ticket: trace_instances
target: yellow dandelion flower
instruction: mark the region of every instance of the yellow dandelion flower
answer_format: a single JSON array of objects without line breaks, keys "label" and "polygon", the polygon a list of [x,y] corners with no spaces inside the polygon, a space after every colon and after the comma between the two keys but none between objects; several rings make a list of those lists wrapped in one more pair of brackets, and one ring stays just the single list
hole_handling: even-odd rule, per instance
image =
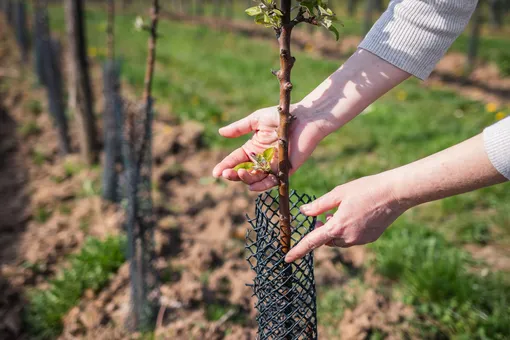
[{"label": "yellow dandelion flower", "polygon": [[229,113],[227,112],[222,112],[221,115],[221,120],[224,121],[228,121],[230,117]]},{"label": "yellow dandelion flower", "polygon": [[507,116],[506,115],[504,112],[500,111],[501,112],[497,112],[495,116],[495,119],[498,121],[503,119]]},{"label": "yellow dandelion flower", "polygon": [[98,51],[96,47],[89,47],[88,49],[88,53],[89,57],[93,58],[97,56],[97,53]]},{"label": "yellow dandelion flower", "polygon": [[311,44],[310,43],[306,43],[304,46],[304,50],[307,52],[312,52],[314,50],[314,46]]},{"label": "yellow dandelion flower", "polygon": [[498,108],[497,104],[493,103],[490,103],[486,104],[485,108],[487,112],[491,113],[495,113],[496,112]]},{"label": "yellow dandelion flower", "polygon": [[400,91],[398,91],[396,96],[397,98],[397,100],[401,101],[405,101],[407,98],[407,92],[406,92],[402,90]]}]

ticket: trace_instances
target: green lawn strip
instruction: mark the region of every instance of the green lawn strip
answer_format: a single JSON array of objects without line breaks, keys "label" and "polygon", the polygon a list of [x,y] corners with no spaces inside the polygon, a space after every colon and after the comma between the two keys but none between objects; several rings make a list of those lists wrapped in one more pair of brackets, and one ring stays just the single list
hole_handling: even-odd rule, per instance
[{"label": "green lawn strip", "polygon": [[488,271],[482,264],[474,262],[468,254],[453,246],[440,234],[426,227],[409,223],[405,218],[401,219],[385,233],[380,241],[369,246],[375,253],[375,265],[378,272],[390,279],[398,281],[403,293],[404,301],[414,306],[416,314],[416,324],[426,338],[435,338],[446,335],[450,338],[481,339],[504,339],[510,332],[508,320],[510,313],[510,282],[502,274]]},{"label": "green lawn strip", "polygon": [[[505,25],[502,31],[482,35],[479,45],[479,56],[482,60],[492,62],[497,65],[504,76],[510,76],[510,51],[506,48],[510,42],[505,35],[509,25]],[[363,35],[364,5],[360,7],[355,16],[349,16],[346,10],[346,4],[341,5],[333,3],[331,5],[341,23],[340,31],[341,37],[350,36],[359,36]],[[469,25],[460,36],[453,44],[450,50],[466,54],[468,50],[469,38]],[[243,2],[234,4],[234,20],[249,20],[252,19],[244,13],[244,9],[246,9],[246,4]],[[216,17],[212,4],[206,4],[205,7],[204,15],[209,16]],[[375,11],[373,15],[374,21],[381,15]],[[298,29],[309,29],[303,25],[298,27]],[[483,26],[490,26],[487,22]],[[484,13],[486,18],[489,13]],[[228,18],[222,18],[224,21]]]},{"label": "green lawn strip", "polygon": [[102,241],[94,238],[87,239],[80,252],[69,257],[69,267],[65,268],[54,278],[48,281],[48,287],[44,289],[35,289],[29,292],[27,296],[28,303],[25,313],[25,320],[26,328],[33,338],[44,339],[54,339],[60,334],[63,328],[62,319],[73,306],[77,305],[84,292],[88,289],[97,292],[102,289],[125,261],[125,241],[123,237],[111,236]]}]

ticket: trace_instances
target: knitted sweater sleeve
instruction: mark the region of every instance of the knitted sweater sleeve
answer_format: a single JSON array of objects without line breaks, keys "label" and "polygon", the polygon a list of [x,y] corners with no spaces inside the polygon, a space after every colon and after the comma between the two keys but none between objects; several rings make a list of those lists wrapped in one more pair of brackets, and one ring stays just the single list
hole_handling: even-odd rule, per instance
[{"label": "knitted sweater sleeve", "polygon": [[[437,63],[443,56],[454,41],[464,30],[477,5],[478,0],[392,0],[388,8],[374,25],[359,47],[369,51],[399,68],[423,80],[429,76]],[[500,173],[510,180],[510,117],[509,117],[483,130],[485,149],[491,162]]]},{"label": "knitted sweater sleeve", "polygon": [[454,41],[464,30],[472,14],[476,8],[477,0],[392,0],[387,9],[375,24],[362,42],[359,47],[369,51],[399,68],[421,79],[426,79]]}]

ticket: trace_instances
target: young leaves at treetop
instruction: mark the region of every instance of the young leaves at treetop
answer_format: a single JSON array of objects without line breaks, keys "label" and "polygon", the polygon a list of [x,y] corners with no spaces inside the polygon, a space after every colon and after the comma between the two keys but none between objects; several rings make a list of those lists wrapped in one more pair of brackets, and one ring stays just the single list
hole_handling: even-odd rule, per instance
[{"label": "young leaves at treetop", "polygon": [[[294,26],[301,22],[305,22],[317,26],[321,25],[330,31],[335,34],[336,40],[339,40],[339,33],[332,23],[338,21],[334,13],[328,6],[327,1],[319,0],[297,0],[298,4],[292,8],[292,11],[296,10],[298,11],[296,17],[291,22],[292,26]],[[259,5],[249,8],[245,12],[250,16],[255,17],[255,22],[263,25],[267,27],[272,27],[277,30],[281,28],[283,14],[280,9],[277,8],[276,1],[272,0],[260,0]]]},{"label": "young leaves at treetop", "polygon": [[259,170],[267,173],[271,173],[271,162],[274,156],[275,152],[275,148],[271,147],[272,148],[267,149],[261,154],[250,153],[250,159],[252,159],[252,162],[245,162],[238,165],[233,169],[237,171],[243,169],[250,171],[251,170],[255,170],[255,171]]}]

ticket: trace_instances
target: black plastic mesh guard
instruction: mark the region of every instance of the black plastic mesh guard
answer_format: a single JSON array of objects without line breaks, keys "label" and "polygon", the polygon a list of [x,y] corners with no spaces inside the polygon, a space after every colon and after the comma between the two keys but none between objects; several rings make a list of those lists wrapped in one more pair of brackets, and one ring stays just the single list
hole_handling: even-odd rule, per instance
[{"label": "black plastic mesh guard", "polygon": [[[317,318],[315,282],[313,268],[313,254],[309,253],[305,257],[290,264],[285,263],[279,239],[280,232],[278,208],[278,191],[271,191],[259,195],[256,201],[255,219],[248,218],[252,228],[247,231],[246,241],[247,259],[256,274],[252,287],[257,300],[255,306],[258,312],[257,318],[258,326],[258,339],[317,339]],[[299,206],[311,202],[312,198],[306,194],[300,195],[293,190],[290,194],[291,222],[292,231],[291,236],[291,247],[298,242],[315,227],[316,218],[308,217],[300,213]]]}]

